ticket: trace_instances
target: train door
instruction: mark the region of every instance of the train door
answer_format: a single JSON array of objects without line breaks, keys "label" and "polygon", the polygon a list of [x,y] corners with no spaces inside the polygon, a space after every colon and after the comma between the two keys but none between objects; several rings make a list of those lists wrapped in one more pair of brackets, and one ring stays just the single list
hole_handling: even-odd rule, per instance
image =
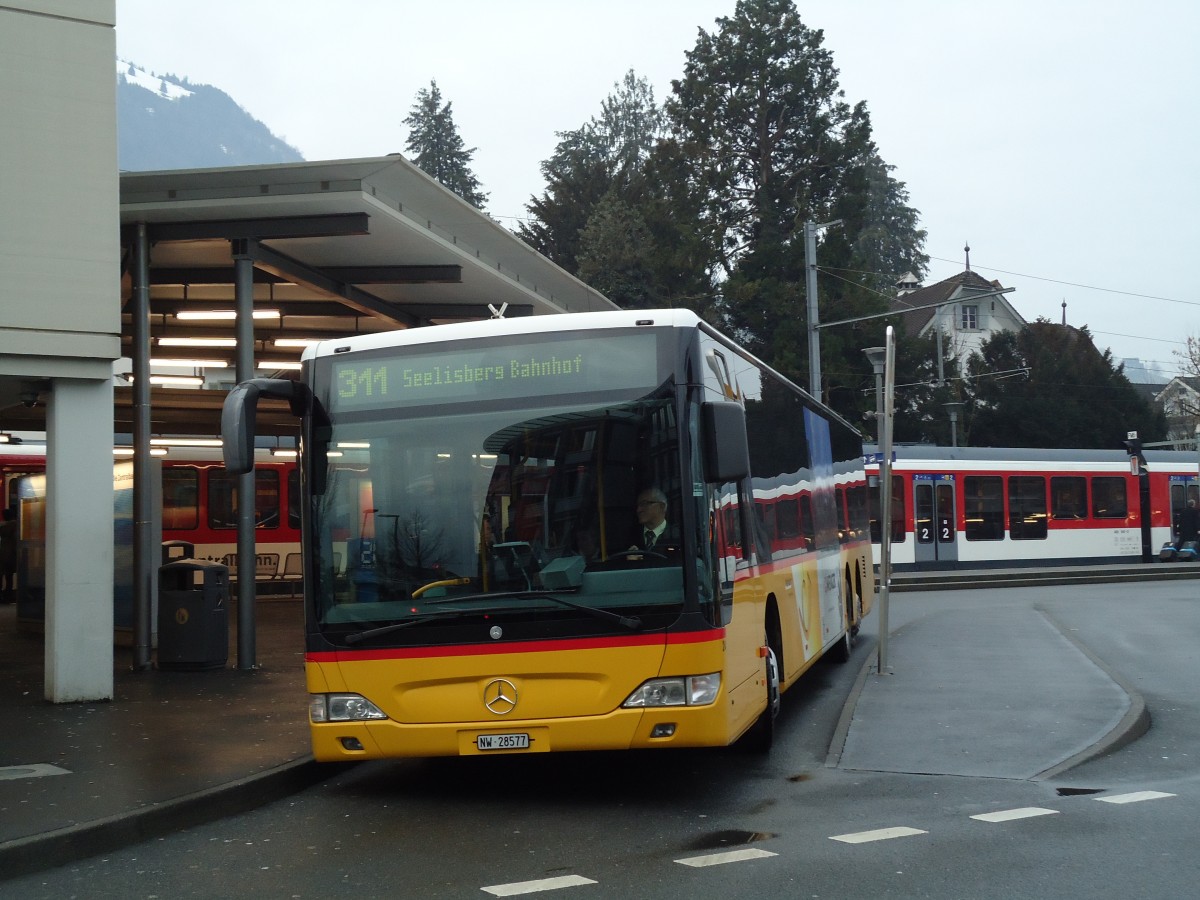
[{"label": "train door", "polygon": [[1191,503],[1200,505],[1200,488],[1196,476],[1171,475],[1169,485],[1170,518],[1172,539],[1177,537],[1181,511]]},{"label": "train door", "polygon": [[940,568],[954,565],[957,561],[956,495],[955,478],[950,474],[914,474],[914,517],[915,561],[917,568]]}]

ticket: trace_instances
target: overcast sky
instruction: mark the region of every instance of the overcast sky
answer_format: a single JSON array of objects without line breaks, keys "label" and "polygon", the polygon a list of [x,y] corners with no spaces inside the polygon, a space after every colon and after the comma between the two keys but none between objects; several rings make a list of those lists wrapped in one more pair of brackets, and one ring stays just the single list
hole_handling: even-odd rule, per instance
[{"label": "overcast sky", "polygon": [[[1200,244],[1200,4],[1192,0],[801,0],[796,5],[807,27],[824,30],[848,102],[867,101],[877,145],[920,213],[932,262],[926,284],[961,272],[968,241],[972,269],[1018,289],[1007,297],[1029,322],[1041,316],[1070,324],[1090,326],[1100,348],[1111,347],[1115,359],[1138,357],[1174,375],[1185,337],[1200,334],[1200,292],[1194,272]],[[405,150],[405,118],[418,91],[435,78],[467,146],[477,148],[471,167],[490,196],[487,210],[512,228],[543,184],[538,167],[556,145],[557,133],[586,123],[629,68],[650,81],[662,101],[701,28],[712,32],[716,18],[733,14],[737,0],[337,0],[117,0],[117,56],[159,73],[171,73],[221,88],[309,160],[369,157]]]}]

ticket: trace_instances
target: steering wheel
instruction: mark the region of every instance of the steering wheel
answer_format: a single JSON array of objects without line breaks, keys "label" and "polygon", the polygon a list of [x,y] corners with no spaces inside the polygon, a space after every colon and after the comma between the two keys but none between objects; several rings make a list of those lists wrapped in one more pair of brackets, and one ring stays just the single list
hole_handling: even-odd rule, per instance
[{"label": "steering wheel", "polygon": [[668,560],[667,556],[658,552],[653,550],[633,549],[609,554],[607,560],[629,558],[653,557],[664,560]]}]

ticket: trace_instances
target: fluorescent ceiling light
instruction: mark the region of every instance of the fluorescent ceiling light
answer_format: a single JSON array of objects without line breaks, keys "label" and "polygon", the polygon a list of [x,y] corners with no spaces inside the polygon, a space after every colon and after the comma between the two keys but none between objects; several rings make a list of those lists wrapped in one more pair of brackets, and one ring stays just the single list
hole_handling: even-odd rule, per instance
[{"label": "fluorescent ceiling light", "polygon": [[[207,321],[236,320],[236,310],[222,309],[213,310],[196,310],[180,311],[175,314],[175,319],[183,321]],[[281,314],[278,309],[253,309],[252,314],[252,319],[261,319],[280,318]]]},{"label": "fluorescent ceiling light", "polygon": [[230,364],[226,360],[210,359],[197,359],[191,358],[181,359],[153,357],[149,361],[151,366],[182,368],[228,368]]},{"label": "fluorescent ceiling light", "polygon": [[320,343],[322,339],[313,338],[311,339],[289,338],[280,338],[272,341],[274,346],[281,347],[306,348]]},{"label": "fluorescent ceiling light", "polygon": [[[149,383],[157,385],[176,385],[199,386],[203,384],[204,380],[202,377],[193,375],[171,375],[153,374],[149,376]],[[131,383],[135,381],[135,377],[131,373],[121,376]]]},{"label": "fluorescent ceiling light", "polygon": [[273,448],[270,452],[272,456],[276,457],[291,458],[296,458],[298,451],[294,449],[278,448]]},{"label": "fluorescent ceiling light", "polygon": [[[134,448],[130,447],[113,447],[113,453],[114,457],[121,458],[131,458],[134,454]],[[168,452],[166,448],[160,447],[152,447],[150,450],[150,455],[156,457],[161,457],[166,456]]]},{"label": "fluorescent ceiling light", "polygon": [[284,361],[260,360],[255,362],[255,368],[258,370],[269,370],[273,369],[280,370],[299,370],[303,367],[300,361]]},{"label": "fluorescent ceiling light", "polygon": [[223,442],[219,439],[189,438],[152,438],[150,442],[153,446],[203,447],[221,447]]},{"label": "fluorescent ceiling light", "polygon": [[158,346],[205,347],[236,347],[236,338],[204,338],[182,337],[161,337],[157,339]]},{"label": "fluorescent ceiling light", "polygon": [[168,385],[184,385],[199,386],[204,383],[204,379],[198,376],[174,375],[152,375],[148,378],[151,384]]}]

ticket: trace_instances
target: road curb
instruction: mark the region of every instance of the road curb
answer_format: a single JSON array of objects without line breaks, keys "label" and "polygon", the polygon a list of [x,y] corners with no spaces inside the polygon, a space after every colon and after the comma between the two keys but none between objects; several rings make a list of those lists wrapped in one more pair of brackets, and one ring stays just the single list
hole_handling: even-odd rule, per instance
[{"label": "road curb", "polygon": [[844,704],[833,734],[824,765],[830,768],[838,768],[856,707],[868,677],[876,671],[876,651],[878,642],[876,641],[872,646],[867,658],[858,675]]},{"label": "road curb", "polygon": [[301,791],[343,772],[350,764],[317,763],[309,757],[295,760],[235,781],[123,813],[5,842],[0,845],[0,881],[68,864],[92,856],[107,853],[181,830],[206,824],[227,816],[244,813]]},{"label": "road curb", "polygon": [[[1072,635],[1066,627],[1043,608],[1035,605],[1034,609],[1057,631],[1082,653],[1086,658],[1125,693],[1130,703],[1129,708],[1116,725],[1101,737],[1081,750],[1030,777],[1029,781],[1046,781],[1057,777],[1087,762],[1112,753],[1134,742],[1149,730],[1151,718],[1143,696],[1118,673],[1113,670],[1085,645]],[[859,672],[844,704],[833,734],[824,765],[830,768],[839,767],[856,708],[869,676],[878,674],[876,653],[877,641]],[[904,631],[902,627],[890,635],[894,638]]]},{"label": "road curb", "polygon": [[1033,776],[1032,781],[1042,781],[1052,779],[1086,762],[1114,752],[1132,743],[1147,732],[1151,724],[1151,717],[1142,694],[1074,636],[1067,627],[1041,606],[1034,606],[1036,610],[1066,639],[1126,694],[1130,702],[1130,708],[1117,724],[1106,734],[1088,747]]}]

